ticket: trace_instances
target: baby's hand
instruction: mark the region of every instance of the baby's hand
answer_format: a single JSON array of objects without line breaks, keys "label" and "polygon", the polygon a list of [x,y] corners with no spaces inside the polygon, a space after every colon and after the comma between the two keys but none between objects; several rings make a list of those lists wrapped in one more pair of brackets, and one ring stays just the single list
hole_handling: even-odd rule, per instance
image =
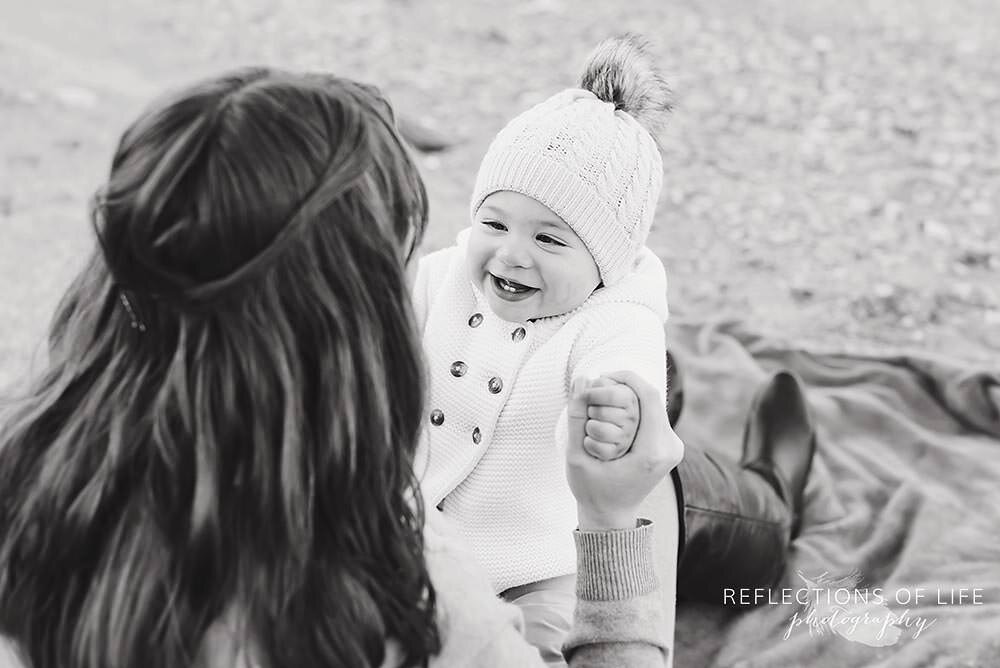
[{"label": "baby's hand", "polygon": [[583,446],[586,452],[595,458],[607,461],[619,458],[628,452],[631,447],[639,425],[640,411],[638,398],[629,386],[602,376],[592,381],[585,381],[589,387],[587,394],[587,418]]}]

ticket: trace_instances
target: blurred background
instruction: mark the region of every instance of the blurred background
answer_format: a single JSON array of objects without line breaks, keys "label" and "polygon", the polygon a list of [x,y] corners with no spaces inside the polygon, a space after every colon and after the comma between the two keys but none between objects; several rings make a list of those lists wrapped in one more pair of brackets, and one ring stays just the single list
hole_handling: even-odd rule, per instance
[{"label": "blurred background", "polygon": [[93,245],[86,201],[104,178],[117,137],[148,101],[165,89],[235,65],[264,64],[327,70],[375,83],[385,91],[407,123],[449,146],[418,158],[431,194],[431,229],[424,248],[445,246],[467,222],[467,200],[479,160],[493,134],[512,116],[576,80],[583,57],[601,39],[630,29],[650,38],[676,93],[676,112],[663,142],[666,177],[651,246],[667,264],[673,315],[693,319],[738,318],[767,333],[813,348],[864,352],[923,350],[995,368],[1000,345],[1000,5],[992,0],[682,1],[636,0],[626,3],[559,0],[508,2],[429,0],[43,0],[28,3],[0,0],[0,387],[19,377],[43,354],[42,338],[54,305]]}]

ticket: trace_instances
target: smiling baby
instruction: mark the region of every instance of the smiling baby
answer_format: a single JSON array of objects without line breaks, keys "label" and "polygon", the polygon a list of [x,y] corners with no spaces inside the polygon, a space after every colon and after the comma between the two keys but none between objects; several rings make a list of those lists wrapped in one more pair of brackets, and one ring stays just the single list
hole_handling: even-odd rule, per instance
[{"label": "smiling baby", "polygon": [[619,369],[633,371],[666,394],[664,323],[667,317],[666,278],[662,262],[645,246],[662,183],[662,162],[655,136],[670,109],[669,92],[637,37],[629,36],[603,42],[590,57],[579,89],[564,90],[513,119],[495,138],[481,164],[472,199],[472,222],[453,246],[421,258],[413,298],[428,362],[430,389],[420,460],[424,466],[421,488],[429,507],[437,507],[458,527],[490,575],[497,593],[523,608],[528,639],[556,666],[561,662],[560,645],[571,623],[574,600],[576,504],[565,477],[566,406],[575,380],[598,386],[590,395],[585,449],[598,459],[614,459],[630,449],[640,417],[638,401],[631,389],[604,376]]}]

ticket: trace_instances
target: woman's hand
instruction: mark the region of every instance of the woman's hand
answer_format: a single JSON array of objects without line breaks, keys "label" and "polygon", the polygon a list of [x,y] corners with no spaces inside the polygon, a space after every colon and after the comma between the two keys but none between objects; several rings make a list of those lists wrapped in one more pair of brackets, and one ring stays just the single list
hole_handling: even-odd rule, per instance
[{"label": "woman's hand", "polygon": [[634,528],[639,506],[652,489],[682,460],[684,445],[670,427],[658,391],[632,371],[606,374],[606,378],[629,386],[638,399],[641,418],[631,449],[619,458],[605,461],[588,454],[583,442],[587,436],[588,404],[599,404],[600,394],[607,386],[603,383],[596,383],[574,382],[568,405],[567,479],[578,504],[579,530],[601,530]]}]

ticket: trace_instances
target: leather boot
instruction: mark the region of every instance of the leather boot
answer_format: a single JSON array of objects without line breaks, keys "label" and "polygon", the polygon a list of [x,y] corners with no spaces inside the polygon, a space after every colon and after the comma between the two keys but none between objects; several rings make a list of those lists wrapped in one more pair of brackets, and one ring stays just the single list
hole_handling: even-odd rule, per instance
[{"label": "leather boot", "polygon": [[[815,444],[801,391],[793,376],[780,372],[759,390],[751,406],[744,432],[744,465],[687,442],[683,461],[672,473],[680,514],[680,537],[677,586],[678,598],[740,607],[739,594],[740,589],[773,587],[784,572],[793,526],[800,515],[801,496]],[[797,499],[790,505],[786,499]]]},{"label": "leather boot", "polygon": [[797,537],[800,531],[804,491],[816,446],[815,435],[804,394],[798,379],[791,372],[781,371],[776,373],[754,398],[744,436],[742,466],[756,472],[767,480],[792,511],[791,538]]}]

